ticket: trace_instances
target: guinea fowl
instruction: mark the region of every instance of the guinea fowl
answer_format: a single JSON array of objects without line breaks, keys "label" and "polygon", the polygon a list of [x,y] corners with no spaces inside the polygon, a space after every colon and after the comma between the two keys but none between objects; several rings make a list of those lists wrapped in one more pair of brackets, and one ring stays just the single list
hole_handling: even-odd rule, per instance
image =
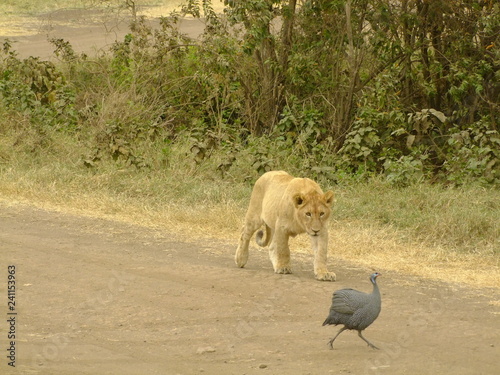
[{"label": "guinea fowl", "polygon": [[333,341],[345,330],[357,330],[359,337],[365,341],[372,349],[379,349],[362,336],[362,331],[375,321],[381,310],[381,298],[376,279],[381,274],[377,272],[370,275],[370,280],[373,285],[373,290],[370,294],[351,289],[344,289],[338,290],[333,293],[333,297],[329,315],[324,322],[322,326],[329,325],[336,325],[343,324],[344,326],[329,342],[330,348],[333,349]]}]

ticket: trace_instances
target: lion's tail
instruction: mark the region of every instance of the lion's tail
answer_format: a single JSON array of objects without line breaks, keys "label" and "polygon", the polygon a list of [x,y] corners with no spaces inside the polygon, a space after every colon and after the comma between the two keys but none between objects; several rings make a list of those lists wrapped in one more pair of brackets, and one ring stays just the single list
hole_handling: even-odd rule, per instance
[{"label": "lion's tail", "polygon": [[271,239],[272,236],[270,227],[266,225],[266,234],[264,239],[264,234],[263,230],[259,230],[256,235],[256,241],[258,245],[262,247],[266,247],[269,243]]}]

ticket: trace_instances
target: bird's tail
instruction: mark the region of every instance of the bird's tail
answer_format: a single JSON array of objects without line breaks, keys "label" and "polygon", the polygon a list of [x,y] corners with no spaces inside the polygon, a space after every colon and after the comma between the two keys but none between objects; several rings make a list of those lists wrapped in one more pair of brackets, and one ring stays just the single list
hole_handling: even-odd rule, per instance
[{"label": "bird's tail", "polygon": [[333,321],[330,315],[329,315],[323,323],[322,326],[329,325],[337,325],[339,324]]}]

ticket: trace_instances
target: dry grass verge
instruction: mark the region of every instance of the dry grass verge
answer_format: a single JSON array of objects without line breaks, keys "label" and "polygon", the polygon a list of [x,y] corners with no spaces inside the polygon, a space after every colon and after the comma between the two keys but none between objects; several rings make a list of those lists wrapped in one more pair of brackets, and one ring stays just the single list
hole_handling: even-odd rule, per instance
[{"label": "dry grass verge", "polygon": [[[26,175],[16,181],[3,179],[0,185],[0,198],[5,201],[33,204],[42,208],[123,221],[174,233],[201,241],[210,237],[236,244],[245,210],[246,202],[233,200],[229,197],[222,197],[218,204],[200,200],[191,204],[150,196],[144,191],[137,191],[137,197],[106,190],[105,185],[93,182],[85,183],[77,177],[73,182],[63,187],[57,182],[41,186],[40,181],[33,183],[33,176]],[[499,255],[483,253],[462,253],[450,250],[438,245],[432,246],[408,239],[408,235],[391,226],[369,225],[364,222],[334,219],[331,224],[330,237],[330,262],[334,270],[336,259],[341,259],[368,269],[389,270],[416,276],[477,287],[500,287]],[[307,253],[311,252],[307,236],[299,236],[291,242],[292,251]]]},{"label": "dry grass verge", "polygon": [[[236,245],[251,190],[251,182],[244,182],[246,174],[226,176],[223,180],[215,171],[218,161],[217,154],[204,163],[196,164],[189,156],[189,143],[172,145],[167,164],[151,159],[155,168],[144,170],[110,161],[102,161],[96,168],[84,168],[82,159],[87,149],[70,135],[52,130],[39,134],[29,126],[18,123],[19,130],[5,128],[0,141],[0,198],[9,201],[20,201],[46,208],[72,212],[77,214],[103,217],[155,228],[165,232],[175,233],[201,241],[208,237],[220,239]],[[379,181],[341,186],[325,186],[326,182],[321,183],[325,189],[333,188],[337,199],[332,213],[330,241],[330,261],[334,269],[336,260],[342,259],[365,268],[395,271],[416,276],[479,287],[500,287],[500,191],[472,187],[452,189],[423,184],[404,189],[397,189]],[[291,244],[293,251],[309,253],[310,246],[307,236],[298,236]]]}]

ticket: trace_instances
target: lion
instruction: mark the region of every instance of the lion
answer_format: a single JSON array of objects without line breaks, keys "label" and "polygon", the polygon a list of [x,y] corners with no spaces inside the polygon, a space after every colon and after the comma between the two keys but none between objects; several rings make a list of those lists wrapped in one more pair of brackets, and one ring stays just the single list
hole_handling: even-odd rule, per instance
[{"label": "lion", "polygon": [[294,237],[299,234],[306,233],[310,236],[312,247],[314,251],[314,272],[316,280],[327,281],[335,281],[336,277],[335,273],[327,271],[328,231],[327,222],[331,212],[330,208],[335,194],[331,191],[324,193],[316,182],[307,178],[296,178],[283,171],[272,171],[264,174],[257,180],[254,186],[235,256],[235,261],[238,267],[243,268],[247,263],[249,252],[249,242],[255,232],[264,225],[265,229],[265,239],[263,230],[259,230],[256,236],[256,243],[263,248],[269,245],[269,254],[275,273],[282,274],[292,273],[290,262],[290,250],[288,245],[289,237]]}]

